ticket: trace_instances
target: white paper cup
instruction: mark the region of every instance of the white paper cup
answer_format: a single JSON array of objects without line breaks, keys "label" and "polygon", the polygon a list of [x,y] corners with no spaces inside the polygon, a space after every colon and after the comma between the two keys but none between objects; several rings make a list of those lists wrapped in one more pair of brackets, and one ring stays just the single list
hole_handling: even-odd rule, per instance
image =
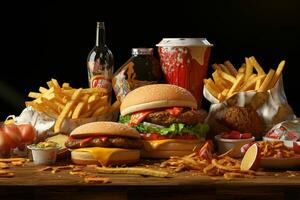
[{"label": "white paper cup", "polygon": [[239,158],[237,157],[242,157],[242,155],[241,150],[240,150],[242,146],[246,144],[254,141],[255,139],[255,137],[254,137],[247,139],[222,139],[220,135],[216,135],[215,138],[216,142],[217,140],[218,147],[218,151],[221,155],[222,154],[226,152],[231,149],[233,149],[233,152],[231,156],[234,157]]},{"label": "white paper cup", "polygon": [[59,148],[60,147],[48,148],[38,148],[31,145],[29,145],[28,148],[32,150],[32,155],[34,164],[39,165],[48,165],[53,164],[56,162],[57,152]]}]

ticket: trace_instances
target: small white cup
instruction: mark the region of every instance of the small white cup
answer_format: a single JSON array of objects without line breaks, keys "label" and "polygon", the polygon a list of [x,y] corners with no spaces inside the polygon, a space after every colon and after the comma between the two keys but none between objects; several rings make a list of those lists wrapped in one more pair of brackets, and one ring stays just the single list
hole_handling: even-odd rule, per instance
[{"label": "small white cup", "polygon": [[29,145],[28,148],[32,150],[32,152],[33,160],[34,164],[39,165],[48,165],[53,164],[56,162],[57,152],[59,148],[60,147],[44,148],[38,148],[31,145]]},{"label": "small white cup", "polygon": [[231,155],[233,157],[237,157],[235,158],[242,157],[242,155],[241,150],[240,150],[242,146],[255,140],[255,137],[254,137],[247,139],[227,139],[221,138],[221,135],[216,135],[215,138],[216,142],[217,140],[218,147],[218,151],[221,155],[222,154],[226,152],[231,149],[233,149],[233,151]]}]

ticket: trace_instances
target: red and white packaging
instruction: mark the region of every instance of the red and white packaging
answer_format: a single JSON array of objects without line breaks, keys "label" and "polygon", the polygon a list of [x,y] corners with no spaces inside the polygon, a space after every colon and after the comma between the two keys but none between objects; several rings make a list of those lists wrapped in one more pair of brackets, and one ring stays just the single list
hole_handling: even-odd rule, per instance
[{"label": "red and white packaging", "polygon": [[208,64],[212,45],[204,38],[163,38],[161,42],[157,44],[159,53],[161,66],[167,83],[176,85],[184,88],[190,91],[194,96],[198,102],[198,106],[200,106],[202,97],[203,89],[203,80],[207,75]]}]

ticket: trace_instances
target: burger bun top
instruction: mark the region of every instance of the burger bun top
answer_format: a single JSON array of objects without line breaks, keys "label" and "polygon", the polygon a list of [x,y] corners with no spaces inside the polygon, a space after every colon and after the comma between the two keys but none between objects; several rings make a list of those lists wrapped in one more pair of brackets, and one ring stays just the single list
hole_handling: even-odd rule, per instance
[{"label": "burger bun top", "polygon": [[178,106],[183,107],[188,107],[192,108],[197,109],[197,102],[193,95],[187,90],[181,87],[175,85],[167,84],[151,84],[153,85],[148,85],[140,87],[128,93],[123,100],[121,105],[120,110],[122,116],[136,112],[144,110],[159,108]]},{"label": "burger bun top", "polygon": [[140,138],[139,132],[134,129],[127,126],[126,125],[114,122],[92,122],[80,126],[76,128],[72,131],[70,135],[74,138],[84,138],[103,135],[106,136],[117,136],[133,138]]}]

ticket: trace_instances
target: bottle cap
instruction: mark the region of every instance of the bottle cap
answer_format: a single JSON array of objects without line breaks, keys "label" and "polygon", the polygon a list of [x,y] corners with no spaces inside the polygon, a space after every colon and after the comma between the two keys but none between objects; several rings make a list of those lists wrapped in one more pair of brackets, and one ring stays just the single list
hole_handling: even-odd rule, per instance
[{"label": "bottle cap", "polygon": [[132,48],[132,55],[153,55],[153,48]]},{"label": "bottle cap", "polygon": [[97,28],[105,28],[105,26],[104,22],[97,22]]}]

